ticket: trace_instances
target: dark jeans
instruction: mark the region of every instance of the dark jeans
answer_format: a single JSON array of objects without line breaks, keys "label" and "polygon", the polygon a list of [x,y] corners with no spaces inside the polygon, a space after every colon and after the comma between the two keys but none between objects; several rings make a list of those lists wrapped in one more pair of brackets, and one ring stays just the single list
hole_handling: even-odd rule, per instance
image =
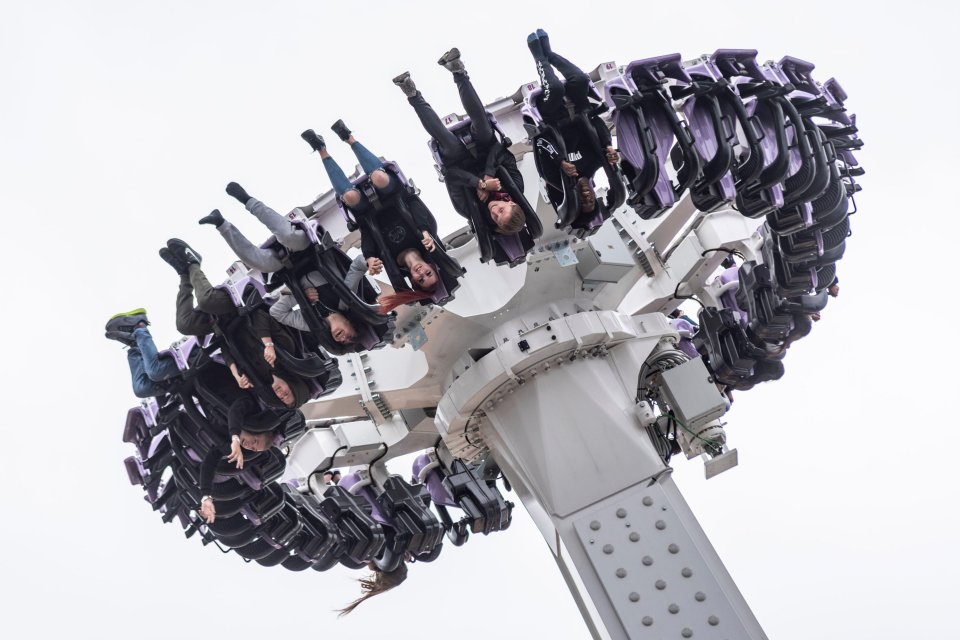
[{"label": "dark jeans", "polygon": [[176,327],[181,334],[201,337],[213,332],[215,321],[214,316],[228,315],[236,312],[235,305],[227,292],[212,286],[198,265],[193,264],[189,268],[189,276],[182,276],[176,303]]},{"label": "dark jeans", "polygon": [[142,327],[134,330],[133,335],[136,341],[136,345],[128,350],[128,362],[131,373],[132,385],[135,396],[141,398],[155,397],[166,392],[162,385],[158,384],[181,374],[176,362],[172,357],[160,357],[148,328]]},{"label": "dark jeans", "polygon": [[[427,133],[438,142],[441,156],[446,163],[452,163],[462,159],[467,154],[466,149],[454,133],[449,131],[432,107],[418,90],[416,95],[408,99]],[[470,128],[477,145],[482,148],[488,146],[494,138],[493,128],[488,120],[484,106],[466,73],[453,73],[454,79],[459,91],[461,103],[471,120]]]},{"label": "dark jeans", "polygon": [[[535,58],[538,73],[543,90],[538,102],[538,106],[545,121],[553,123],[564,119],[568,116],[563,100],[565,96],[570,99],[577,113],[587,112],[590,107],[587,97],[589,89],[589,78],[585,72],[568,60],[553,52],[548,59]],[[557,76],[554,68],[562,74],[566,80],[566,86]]]}]

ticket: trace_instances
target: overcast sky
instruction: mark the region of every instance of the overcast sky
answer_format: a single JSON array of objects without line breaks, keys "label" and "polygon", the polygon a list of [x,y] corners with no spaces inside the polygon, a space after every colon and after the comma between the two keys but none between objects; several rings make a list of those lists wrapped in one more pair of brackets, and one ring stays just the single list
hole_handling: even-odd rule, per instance
[{"label": "overcast sky", "polygon": [[[919,2],[452,3],[190,2],[0,1],[0,170],[8,309],[3,315],[2,425],[7,450],[0,474],[3,556],[0,562],[0,630],[9,638],[227,637],[342,638],[371,637],[586,638],[585,627],[538,533],[521,512],[509,531],[445,550],[437,563],[414,565],[406,584],[338,621],[331,611],[356,597],[358,571],[294,572],[259,567],[182,537],[177,525],[164,525],[125,478],[122,461],[133,449],[120,441],[125,412],[134,404],[123,349],[101,337],[108,316],[140,305],[148,308],[158,343],[173,341],[174,274],[155,254],[170,235],[195,243],[213,275],[234,260],[214,231],[195,222],[215,206],[254,238],[266,235],[222,189],[231,179],[283,212],[330,187],[299,133],[310,126],[325,134],[340,116],[373,151],[394,158],[416,179],[446,233],[459,225],[433,172],[422,131],[390,78],[407,69],[442,114],[459,109],[453,84],[434,60],[457,44],[481,95],[489,101],[536,77],[524,37],[537,26],[549,30],[554,48],[586,68],[679,51],[688,58],[722,47],[757,47],[763,60],[789,54],[816,62],[818,79],[840,78],[867,145],[858,156],[868,171],[840,272],[841,290],[809,337],[790,350],[783,379],[737,395],[727,434],[740,453],[740,467],[706,483],[700,462],[675,461],[679,485],[768,635],[776,640],[957,638],[958,554],[956,311],[955,295],[957,86],[950,49],[958,19],[956,4]],[[334,140],[331,152],[349,159],[347,147]]]}]

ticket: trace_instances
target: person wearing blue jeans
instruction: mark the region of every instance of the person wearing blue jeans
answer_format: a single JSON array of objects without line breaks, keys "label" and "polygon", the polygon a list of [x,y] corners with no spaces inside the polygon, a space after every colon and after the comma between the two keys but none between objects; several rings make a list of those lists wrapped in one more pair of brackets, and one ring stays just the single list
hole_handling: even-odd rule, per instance
[{"label": "person wearing blue jeans", "polygon": [[[322,162],[335,193],[343,200],[344,204],[356,213],[363,214],[370,205],[366,196],[355,187],[342,169],[327,151],[324,139],[312,130],[306,130],[300,136],[321,156]],[[386,171],[381,160],[355,139],[342,120],[338,120],[331,128],[345,142],[351,147],[363,171],[368,175],[375,190],[382,197],[394,193],[399,186],[397,178]]]},{"label": "person wearing blue jeans", "polygon": [[109,339],[117,340],[129,347],[127,356],[130,369],[133,392],[137,398],[146,398],[164,395],[168,390],[166,382],[180,375],[180,369],[172,356],[160,356],[147,326],[148,322],[144,308],[115,315],[107,323],[105,336]]}]

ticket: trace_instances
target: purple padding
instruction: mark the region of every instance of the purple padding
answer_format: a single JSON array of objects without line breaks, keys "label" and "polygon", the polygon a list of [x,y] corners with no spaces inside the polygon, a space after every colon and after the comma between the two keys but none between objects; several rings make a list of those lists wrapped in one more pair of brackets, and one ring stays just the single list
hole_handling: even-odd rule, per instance
[{"label": "purple padding", "polygon": [[352,486],[356,484],[359,480],[359,475],[356,473],[350,473],[342,476],[340,481],[337,484],[345,489],[349,491]]},{"label": "purple padding", "polygon": [[430,493],[432,499],[435,504],[447,506],[457,506],[452,497],[443,485],[443,476],[438,469],[429,471],[425,479],[425,483]]},{"label": "purple padding", "polygon": [[128,411],[123,433],[123,442],[135,444],[149,436],[149,432],[140,406],[129,409]]},{"label": "purple padding", "polygon": [[124,459],[124,465],[131,485],[139,485],[143,484],[143,477],[144,473],[141,465],[139,461],[136,457],[132,456]]},{"label": "purple padding", "polygon": [[371,517],[376,521],[382,524],[391,524],[390,520],[383,514],[376,499],[376,494],[371,484],[361,488],[358,495],[367,501],[371,508]]},{"label": "purple padding", "polygon": [[419,482],[419,476],[423,469],[432,462],[428,454],[422,454],[414,460],[412,467],[414,482]]},{"label": "purple padding", "polygon": [[251,489],[259,491],[262,487],[262,481],[249,467],[242,470],[238,477]]},{"label": "purple padding", "polygon": [[717,49],[709,59],[725,78],[735,75],[741,75],[760,82],[765,79],[756,60],[757,50],[747,49]]},{"label": "purple padding", "polygon": [[[686,354],[690,359],[698,358],[699,354],[696,349],[691,338],[687,337],[681,337],[678,343],[678,348]],[[691,334],[695,332],[694,326],[689,322],[682,318],[675,318],[670,321],[672,326],[679,331],[683,331],[690,332]]]},{"label": "purple padding", "polygon": [[660,110],[656,110],[651,113],[645,112],[646,121],[653,133],[657,146],[656,153],[660,168],[658,178],[653,191],[657,197],[660,207],[665,208],[672,206],[676,199],[675,193],[666,169],[667,159],[675,139],[671,124],[665,113]]},{"label": "purple padding", "polygon": [[619,152],[639,173],[645,165],[645,158],[637,121],[630,113],[619,110],[615,110],[612,115],[617,136],[617,143]]},{"label": "purple padding", "polygon": [[522,258],[526,255],[518,234],[502,235],[504,234],[495,234],[495,239],[501,247],[506,255],[509,261],[513,262]]},{"label": "purple padding", "polygon": [[543,119],[537,105],[537,100],[543,92],[542,87],[538,87],[530,92],[527,97],[524,104],[521,108],[522,115],[528,116],[536,123],[542,123]]},{"label": "purple padding", "polygon": [[624,94],[629,94],[634,93],[637,89],[631,79],[622,76],[618,76],[607,81],[604,88],[605,100],[608,106],[611,110],[615,110],[617,107],[613,97],[615,93]]},{"label": "purple padding", "polygon": [[357,332],[357,338],[364,350],[372,350],[380,341],[380,339],[372,327],[369,324],[365,323],[358,323]]},{"label": "purple padding", "polygon": [[152,439],[147,453],[147,457],[150,458],[155,454],[157,449],[166,441],[167,437],[167,431],[166,429],[154,436]]},{"label": "purple padding", "polygon": [[624,75],[632,79],[641,88],[648,88],[657,86],[661,84],[661,76],[675,80],[682,84],[689,84],[692,80],[684,68],[680,53],[676,53],[633,61],[626,66]]},{"label": "purple padding", "polygon": [[[720,296],[720,300],[726,308],[733,310],[737,315],[741,325],[746,326],[748,321],[748,315],[739,306],[736,299],[736,294],[737,288],[733,288],[726,291]],[[738,267],[730,267],[723,272],[720,276],[720,282],[726,284],[737,281],[739,276],[738,271]]]},{"label": "purple padding", "polygon": [[262,520],[256,512],[251,508],[249,504],[245,504],[245,505],[241,507],[240,512],[245,518],[253,524],[253,526],[258,527],[262,524]]}]

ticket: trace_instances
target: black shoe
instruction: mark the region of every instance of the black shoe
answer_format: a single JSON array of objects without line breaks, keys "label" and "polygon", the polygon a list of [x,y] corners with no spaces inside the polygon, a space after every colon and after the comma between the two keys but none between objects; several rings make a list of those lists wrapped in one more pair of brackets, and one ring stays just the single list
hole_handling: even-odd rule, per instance
[{"label": "black shoe", "polygon": [[199,220],[199,224],[211,224],[218,227],[224,223],[225,221],[221,213],[218,209],[213,209],[211,213],[204,217]]},{"label": "black shoe", "polygon": [[311,128],[301,133],[301,138],[309,144],[313,150],[318,152],[325,148],[325,142],[322,136],[315,133]]},{"label": "black shoe", "polygon": [[549,58],[552,54],[552,50],[550,45],[549,38],[548,34],[542,29],[538,28],[535,33],[540,43],[540,46],[545,56]]},{"label": "black shoe", "polygon": [[335,132],[342,141],[347,142],[352,133],[349,129],[345,124],[342,119],[338,119],[331,127],[331,130]]},{"label": "black shoe", "polygon": [[230,182],[226,188],[226,193],[234,198],[244,205],[251,199],[251,196],[246,192],[242,186],[235,182]]},{"label": "black shoe", "polygon": [[173,267],[177,273],[179,275],[183,276],[188,274],[188,265],[178,256],[167,247],[164,247],[159,250],[159,254],[162,259]]},{"label": "black shoe", "polygon": [[200,265],[202,261],[200,254],[194,250],[184,241],[176,238],[173,238],[167,241],[167,246],[173,253],[177,257],[188,267],[192,264]]},{"label": "black shoe", "polygon": [[454,47],[448,51],[438,60],[438,64],[445,67],[448,70],[455,73],[465,73],[465,68],[460,58],[460,53],[458,48]]},{"label": "black shoe", "polygon": [[409,98],[414,97],[417,93],[416,86],[410,76],[410,72],[404,72],[391,80],[395,85],[401,88],[402,92]]},{"label": "black shoe", "polygon": [[105,337],[108,339],[116,340],[128,346],[132,346],[136,344],[135,338],[133,337],[132,332],[141,325],[145,327],[150,323],[147,319],[146,310],[142,308],[139,308],[134,310],[117,314],[111,317],[105,325]]}]

